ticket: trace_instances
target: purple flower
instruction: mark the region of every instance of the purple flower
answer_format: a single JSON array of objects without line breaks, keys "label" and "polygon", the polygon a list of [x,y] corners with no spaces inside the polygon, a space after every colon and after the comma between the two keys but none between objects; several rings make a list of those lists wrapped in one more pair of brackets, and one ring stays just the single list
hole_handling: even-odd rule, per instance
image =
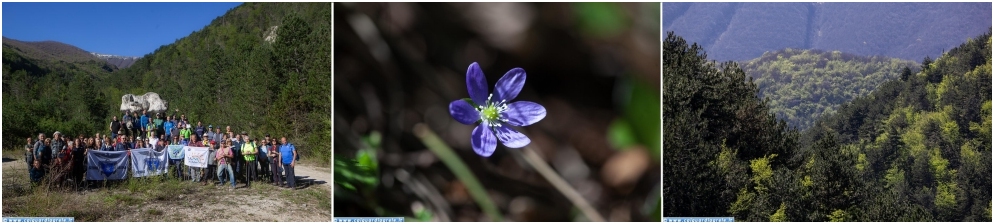
[{"label": "purple flower", "polygon": [[471,137],[472,146],[475,152],[481,156],[488,157],[493,154],[499,140],[508,148],[522,148],[530,143],[530,138],[508,126],[527,126],[542,120],[546,115],[546,109],[537,103],[526,101],[507,103],[518,95],[524,85],[526,74],[522,68],[513,68],[500,78],[496,84],[494,92],[490,95],[485,76],[475,61],[468,67],[466,79],[470,99],[464,99],[456,100],[450,103],[450,113],[453,118],[463,124],[472,125],[478,121],[481,121],[473,131]]}]

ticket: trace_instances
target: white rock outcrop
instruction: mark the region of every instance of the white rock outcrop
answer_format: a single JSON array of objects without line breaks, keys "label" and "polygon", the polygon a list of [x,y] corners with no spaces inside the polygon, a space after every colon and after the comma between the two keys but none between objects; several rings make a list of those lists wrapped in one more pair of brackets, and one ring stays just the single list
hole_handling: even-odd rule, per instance
[{"label": "white rock outcrop", "polygon": [[129,113],[136,112],[140,113],[146,109],[151,114],[165,112],[168,108],[168,102],[161,99],[157,93],[149,92],[142,95],[127,94],[122,96],[122,100],[120,108],[120,111]]}]

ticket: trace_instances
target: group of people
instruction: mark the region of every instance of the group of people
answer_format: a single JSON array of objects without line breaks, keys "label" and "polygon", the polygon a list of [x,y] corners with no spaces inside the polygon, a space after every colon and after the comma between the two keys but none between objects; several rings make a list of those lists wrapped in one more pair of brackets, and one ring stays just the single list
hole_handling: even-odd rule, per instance
[{"label": "group of people", "polygon": [[91,137],[80,135],[76,138],[70,138],[57,131],[53,134],[54,138],[47,138],[43,132],[33,141],[29,137],[25,147],[30,179],[37,184],[50,172],[57,181],[71,180],[78,183],[83,181],[86,168],[86,156],[89,151],[128,151],[134,149],[147,148],[163,153],[169,145],[177,145],[209,148],[209,157],[207,172],[202,168],[184,166],[182,159],[170,159],[171,172],[177,177],[206,185],[216,178],[221,186],[229,182],[234,190],[237,179],[249,187],[253,181],[265,181],[277,186],[296,189],[296,181],[294,169],[299,156],[294,145],[288,142],[285,136],[278,139],[266,135],[263,139],[251,138],[245,130],[236,135],[228,125],[223,132],[212,125],[204,127],[201,121],[194,128],[188,121],[185,114],[165,116],[156,112],[154,120],[150,118],[146,110],[139,117],[137,113],[130,115],[124,113],[124,121],[119,121],[115,115],[109,126],[111,132],[109,136],[98,133]]}]

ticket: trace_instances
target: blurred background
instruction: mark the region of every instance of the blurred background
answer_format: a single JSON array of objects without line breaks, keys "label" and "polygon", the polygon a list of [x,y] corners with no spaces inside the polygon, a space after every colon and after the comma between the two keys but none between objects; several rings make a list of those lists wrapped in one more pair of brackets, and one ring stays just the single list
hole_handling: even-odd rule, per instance
[{"label": "blurred background", "polygon": [[[491,157],[482,157],[473,152],[469,140],[474,126],[458,123],[449,115],[448,104],[455,100],[469,97],[466,87],[466,68],[473,62],[478,62],[487,78],[489,89],[510,69],[521,66],[528,74],[523,90],[515,100],[535,101],[547,108],[547,116],[534,125],[516,128],[532,140],[530,146],[607,221],[660,221],[660,7],[657,3],[334,3],[334,42],[334,217],[406,217],[410,221],[585,221],[589,220],[565,195],[517,155],[501,144]],[[442,141],[434,143],[415,133],[416,125],[427,128]],[[489,201],[471,196],[472,192],[484,192]],[[474,176],[479,184],[468,183],[465,176]],[[458,170],[448,164],[461,163],[466,165]],[[438,148],[449,148],[448,153],[439,153]]]}]

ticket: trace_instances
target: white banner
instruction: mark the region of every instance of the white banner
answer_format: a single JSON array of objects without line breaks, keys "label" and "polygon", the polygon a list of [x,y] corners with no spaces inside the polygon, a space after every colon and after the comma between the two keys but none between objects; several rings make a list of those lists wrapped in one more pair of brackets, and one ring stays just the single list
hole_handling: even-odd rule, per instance
[{"label": "white banner", "polygon": [[168,167],[167,154],[165,150],[162,152],[156,152],[148,148],[143,148],[141,149],[137,149],[131,150],[131,164],[133,176],[138,177],[151,176],[164,174],[168,172],[167,165]]},{"label": "white banner", "polygon": [[209,158],[208,159],[209,151],[208,147],[190,147],[188,146],[183,148],[185,156],[184,164],[190,167],[194,167],[205,168],[208,166]]},{"label": "white banner", "polygon": [[89,162],[86,173],[86,180],[121,180],[127,178],[128,162],[127,151],[100,151],[92,150],[88,152],[87,157]]}]

